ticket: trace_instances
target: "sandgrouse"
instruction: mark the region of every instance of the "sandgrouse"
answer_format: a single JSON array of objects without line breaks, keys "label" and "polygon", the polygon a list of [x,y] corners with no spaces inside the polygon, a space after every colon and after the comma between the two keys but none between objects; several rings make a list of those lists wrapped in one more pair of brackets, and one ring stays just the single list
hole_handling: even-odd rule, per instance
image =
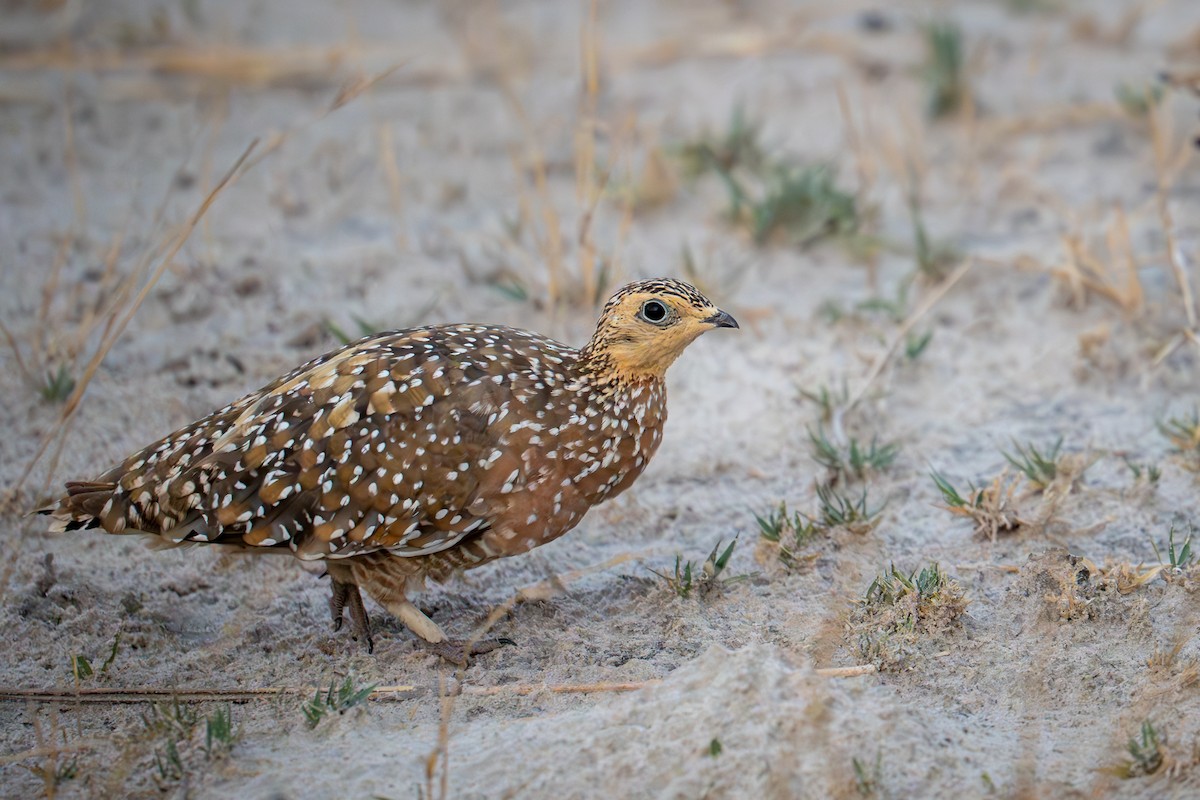
[{"label": "sandgrouse", "polygon": [[442,581],[459,571],[531,550],[570,531],[591,507],[619,494],[634,482],[658,447],[666,414],[664,373],[685,347],[708,329],[739,325],[688,283],[663,279],[627,284],[606,303],[591,341],[580,350],[524,330],[478,324],[438,325],[379,333],[321,356],[260,389],[142,449],[93,481],[66,483],[67,495],[40,511],[53,517],[52,531],[102,527],[107,533],[149,533],[169,545],[215,543],[257,552],[289,552],[303,560],[322,560],[332,581],[331,609],[336,630],[348,609],[354,630],[373,645],[360,587],[420,637],[436,645],[446,636],[407,596],[428,578]]}]

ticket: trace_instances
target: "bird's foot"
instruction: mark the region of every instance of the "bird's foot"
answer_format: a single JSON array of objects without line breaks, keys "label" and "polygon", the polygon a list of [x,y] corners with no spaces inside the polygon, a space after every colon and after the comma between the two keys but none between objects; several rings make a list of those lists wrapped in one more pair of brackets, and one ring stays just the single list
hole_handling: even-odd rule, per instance
[{"label": "bird's foot", "polygon": [[374,644],[369,619],[358,586],[332,579],[332,595],[330,599],[330,607],[335,631],[341,631],[344,618],[344,611],[348,611],[351,621],[353,636],[357,641],[360,637],[366,642],[368,653],[373,653]]},{"label": "bird's foot", "polygon": [[445,640],[435,643],[425,642],[425,646],[428,651],[459,667],[468,667],[472,657],[488,653],[507,645],[516,645],[513,640],[502,637],[491,639],[484,639],[476,641],[468,640]]}]

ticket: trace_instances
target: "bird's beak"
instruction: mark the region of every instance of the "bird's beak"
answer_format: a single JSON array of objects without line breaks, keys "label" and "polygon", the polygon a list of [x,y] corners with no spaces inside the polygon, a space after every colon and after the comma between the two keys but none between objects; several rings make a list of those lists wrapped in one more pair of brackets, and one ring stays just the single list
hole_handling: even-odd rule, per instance
[{"label": "bird's beak", "polygon": [[703,322],[718,328],[732,328],[736,329],[740,327],[736,320],[729,314],[724,311],[719,310],[714,314],[704,319]]}]

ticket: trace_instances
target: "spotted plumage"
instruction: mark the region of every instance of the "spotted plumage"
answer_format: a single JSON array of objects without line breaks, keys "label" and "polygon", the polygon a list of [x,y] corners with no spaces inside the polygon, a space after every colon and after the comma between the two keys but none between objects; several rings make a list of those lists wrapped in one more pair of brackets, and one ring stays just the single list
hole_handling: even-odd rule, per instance
[{"label": "spotted plumage", "polygon": [[317,358],[264,387],[143,449],[92,482],[67,483],[67,495],[42,511],[53,516],[52,530],[100,528],[111,533],[148,533],[171,545],[218,543],[255,551],[289,552],[304,560],[323,560],[333,581],[332,613],[339,627],[346,603],[356,627],[371,641],[359,586],[424,639],[439,643],[445,635],[407,599],[426,577],[439,580],[495,559],[524,552],[570,531],[590,508],[630,487],[658,447],[666,414],[664,372],[689,342],[712,327],[737,327],[736,322],[688,284],[668,279],[633,283],[618,291],[605,306],[591,341],[579,350],[527,331],[488,325],[438,325],[376,334]]}]

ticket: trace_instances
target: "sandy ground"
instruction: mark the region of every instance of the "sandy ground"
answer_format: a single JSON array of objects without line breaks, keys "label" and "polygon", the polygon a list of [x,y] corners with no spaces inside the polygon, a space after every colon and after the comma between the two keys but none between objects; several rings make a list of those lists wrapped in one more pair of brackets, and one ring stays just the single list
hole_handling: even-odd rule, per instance
[{"label": "sandy ground", "polygon": [[[1123,2],[892,4],[869,26],[856,5],[600,2],[596,37],[580,37],[587,5],[573,3],[265,2],[120,2],[27,13],[19,41],[0,53],[0,313],[28,368],[81,371],[101,334],[87,312],[149,264],[254,137],[265,155],[224,191],[119,337],[91,382],[51,475],[52,452],[21,476],[63,410],[23,377],[11,347],[1,349],[0,476],[15,509],[27,509],[64,479],[92,477],[129,452],[338,343],[327,329],[471,320],[528,326],[581,344],[595,319],[587,302],[547,303],[546,250],[512,224],[554,208],[569,272],[581,261],[580,223],[593,203],[576,189],[579,120],[589,104],[580,75],[580,41],[598,45],[597,159],[612,171],[586,236],[622,278],[681,274],[684,244],[700,255],[703,288],[744,322],[738,334],[705,336],[672,370],[666,443],[639,483],[558,542],[428,591],[420,603],[452,635],[467,636],[521,587],[586,568],[551,597],[517,604],[491,631],[515,641],[458,673],[378,610],[375,655],[329,629],[326,584],[288,558],[250,558],[197,549],[154,553],[137,540],[88,533],[50,537],[36,518],[3,516],[0,618],[0,793],[5,796],[352,797],[1193,797],[1200,794],[1200,573],[1162,569],[1141,586],[1117,580],[1160,563],[1151,546],[1196,517],[1196,478],[1155,424],[1195,407],[1198,352],[1168,257],[1150,126],[1114,105],[1113,87],[1200,62],[1200,7],[1190,0]],[[841,244],[758,247],[723,220],[720,183],[650,180],[674,144],[723,127],[738,103],[764,122],[764,141],[804,162],[834,162],[885,242],[872,271]],[[822,414],[801,392],[845,385],[864,399],[845,422],[858,437],[898,442],[897,462],[867,479],[871,500],[888,503],[873,531],[821,533],[800,570],[783,567],[753,520],[779,502],[814,514],[817,466],[806,431]],[[229,754],[205,756],[203,719],[225,703],[197,703],[201,722],[189,736],[147,729],[145,703],[81,702],[77,688],[218,691],[326,685],[349,674],[355,683],[414,687],[306,726],[296,694],[232,703],[238,738]],[[1013,502],[1027,524],[992,541],[940,507],[931,467],[962,487],[998,476],[1015,441],[1045,447],[1061,436],[1068,457],[1092,464],[1077,483],[1040,496],[1021,483]],[[970,603],[960,619],[893,639],[882,652],[860,652],[855,602],[888,563],[908,573],[936,561],[958,582]],[[893,299],[914,268],[904,166],[918,178],[928,231],[974,264],[912,328],[933,338],[916,360],[899,353],[867,384],[903,320],[939,289],[919,280],[896,314],[855,308],[871,298]],[[953,17],[966,31],[975,113],[934,124],[924,120],[918,20]],[[1175,91],[1160,115],[1174,245],[1189,266],[1200,258],[1200,177],[1189,151],[1198,101]],[[1112,268],[1119,297],[1131,298],[1122,255],[1104,250],[1118,208],[1125,212],[1142,302],[1122,306],[1054,274],[1068,263],[1063,237],[1078,235]],[[681,599],[654,574],[740,534],[726,584]],[[1164,764],[1150,776],[1117,776],[1144,719],[1161,734]],[[505,268],[528,284],[526,301],[499,290]],[[839,679],[816,670],[868,663],[880,672]],[[1135,479],[1124,459],[1162,469],[1157,483]],[[162,55],[240,46],[201,63]],[[346,86],[400,65],[361,95]],[[31,690],[63,692],[58,702],[12,699]],[[70,659],[79,654],[97,673],[75,681]],[[174,739],[181,769],[160,767]],[[532,164],[544,168],[546,192],[535,191]]]}]

